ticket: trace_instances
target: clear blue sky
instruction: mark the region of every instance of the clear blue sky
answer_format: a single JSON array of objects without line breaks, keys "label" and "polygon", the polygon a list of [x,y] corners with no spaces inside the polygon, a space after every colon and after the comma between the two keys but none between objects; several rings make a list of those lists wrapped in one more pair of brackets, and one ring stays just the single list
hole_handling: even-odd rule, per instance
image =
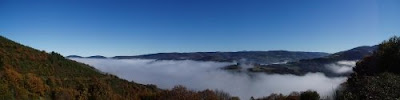
[{"label": "clear blue sky", "polygon": [[83,56],[98,55],[112,56],[121,55],[132,55],[162,52],[186,52],[209,51],[231,51],[254,50],[282,50],[327,52],[331,53],[363,45],[375,45],[392,36],[400,34],[400,0],[280,0],[141,0],[135,1],[129,0],[46,0],[0,0],[0,34],[17,42],[42,50],[59,52],[64,55],[70,55],[74,54]]}]

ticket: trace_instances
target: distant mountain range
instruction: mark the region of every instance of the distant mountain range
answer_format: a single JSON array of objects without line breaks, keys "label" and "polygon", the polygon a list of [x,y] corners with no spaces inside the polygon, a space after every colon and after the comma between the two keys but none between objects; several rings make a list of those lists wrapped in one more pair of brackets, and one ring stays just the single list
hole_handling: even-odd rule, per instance
[{"label": "distant mountain range", "polygon": [[[293,62],[290,62],[283,64],[259,65],[253,68],[250,68],[249,71],[256,72],[276,73],[285,74],[290,74],[303,75],[309,72],[321,72],[328,76],[341,76],[350,74],[351,73],[347,73],[341,74],[335,73],[325,67],[327,64],[331,64],[336,63],[339,61],[355,61],[360,60],[367,56],[371,55],[378,47],[377,45],[375,46],[362,46],[354,48],[349,50],[343,51],[329,55],[324,57],[311,59],[305,59]],[[232,66],[230,66],[231,68],[232,70]]]},{"label": "distant mountain range", "polygon": [[66,57],[69,58],[94,58],[103,59],[107,58],[107,57],[99,55],[92,56],[86,57],[84,57],[76,55],[70,55]]},{"label": "distant mountain range", "polygon": [[[312,52],[278,51],[241,51],[239,52],[205,52],[183,53],[161,53],[144,55],[132,56],[118,56],[112,57],[110,58],[119,59],[147,59],[168,60],[186,60],[207,61],[229,62],[243,62],[248,63],[267,64],[271,64],[279,62],[286,62],[297,61],[303,59],[309,59],[323,57],[329,55],[328,53],[316,52]],[[83,58],[83,57],[74,55],[70,55],[72,56],[66,56],[69,58]],[[85,57],[86,58],[106,58],[102,56],[92,56],[90,57]]]},{"label": "distant mountain range", "polygon": [[[112,59],[146,59],[169,60],[187,60],[206,61],[229,62],[237,62],[237,64],[227,66],[222,69],[229,70],[233,70],[240,71],[243,69],[239,66],[242,64],[251,64],[255,66],[246,70],[253,72],[277,73],[282,74],[288,74],[303,75],[310,72],[321,72],[328,76],[341,76],[351,74],[349,73],[340,73],[340,74],[333,72],[325,67],[327,64],[331,64],[335,63],[339,61],[355,61],[360,60],[364,57],[372,54],[374,50],[376,50],[378,46],[375,46],[363,46],[357,47],[352,49],[331,54],[327,53],[319,52],[309,52],[287,51],[279,50],[281,51],[250,51],[228,52],[204,52],[182,53],[162,53],[152,54],[133,56],[121,56],[109,57]],[[108,57],[100,56],[101,55],[87,57],[83,57],[75,55],[71,55],[67,58],[90,58],[103,59]]]}]

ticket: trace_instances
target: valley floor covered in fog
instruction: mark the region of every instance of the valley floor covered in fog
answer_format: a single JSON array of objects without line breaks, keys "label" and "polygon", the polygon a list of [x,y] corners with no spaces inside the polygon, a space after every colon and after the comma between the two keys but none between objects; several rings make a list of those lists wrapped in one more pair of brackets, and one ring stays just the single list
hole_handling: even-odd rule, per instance
[{"label": "valley floor covered in fog", "polygon": [[[99,59],[77,58],[72,58],[72,60],[88,64],[104,72],[116,75],[121,78],[143,84],[153,84],[164,89],[170,89],[177,85],[182,85],[194,90],[215,89],[222,90],[229,93],[234,96],[239,96],[240,98],[245,100],[250,98],[251,96],[256,97],[268,96],[272,93],[279,93],[288,94],[293,91],[317,90],[323,97],[329,95],[342,83],[348,78],[342,77],[329,78],[321,73],[309,73],[303,76],[287,75],[271,74],[243,72],[230,72],[225,70],[221,70],[220,68],[234,63],[209,62],[205,62],[186,60],[175,61],[171,60],[160,60],[138,59],[125,59],[121,60],[115,59]],[[343,72],[342,68],[339,72]]]}]

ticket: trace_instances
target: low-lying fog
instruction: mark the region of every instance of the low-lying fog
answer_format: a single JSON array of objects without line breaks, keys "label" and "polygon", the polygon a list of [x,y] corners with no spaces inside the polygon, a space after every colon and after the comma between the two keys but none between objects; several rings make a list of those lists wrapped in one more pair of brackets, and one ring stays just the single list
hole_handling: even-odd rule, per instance
[{"label": "low-lying fog", "polygon": [[346,77],[329,78],[320,73],[309,73],[304,76],[284,75],[274,74],[270,75],[262,73],[249,73],[243,72],[239,73],[235,73],[219,69],[222,67],[234,63],[209,62],[205,62],[186,60],[177,61],[167,60],[160,60],[128,59],[121,60],[113,59],[96,59],[74,58],[71,60],[74,60],[91,65],[104,72],[113,74],[125,79],[144,84],[154,84],[163,89],[170,89],[177,85],[183,85],[190,89],[196,90],[213,89],[218,89],[229,93],[233,96],[239,96],[241,99],[246,100],[252,96],[257,97],[267,96],[273,93],[279,93],[288,94],[293,91],[304,91],[309,89],[318,91],[323,96],[329,95],[338,85],[346,80]]}]

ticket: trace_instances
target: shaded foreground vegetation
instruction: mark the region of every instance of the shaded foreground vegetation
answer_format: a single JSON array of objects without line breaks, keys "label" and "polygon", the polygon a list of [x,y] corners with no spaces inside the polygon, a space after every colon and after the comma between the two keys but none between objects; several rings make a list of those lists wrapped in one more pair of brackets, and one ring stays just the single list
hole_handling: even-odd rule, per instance
[{"label": "shaded foreground vegetation", "polygon": [[251,98],[251,100],[318,100],[320,99],[320,95],[315,91],[307,90],[309,91],[300,92],[302,93],[296,92],[292,92],[292,93],[288,95],[278,94],[272,94],[266,97],[256,98],[258,99]]},{"label": "shaded foreground vegetation", "polygon": [[351,75],[346,83],[344,83],[342,88],[338,90],[337,95],[337,99],[342,100],[391,100],[400,99],[400,41],[400,37],[395,36],[387,40],[380,44],[378,50],[374,52],[371,56],[365,58],[361,61],[357,63],[356,67],[352,70],[355,72]]},{"label": "shaded foreground vegetation", "polygon": [[15,100],[38,99],[45,99],[68,100],[74,99],[85,100],[92,99],[109,100],[167,100],[220,100],[239,99],[236,97],[232,97],[228,94],[221,91],[206,90],[202,91],[194,91],[186,89],[182,86],[178,86],[170,90],[163,90],[158,88],[154,85],[143,85],[121,79],[113,75],[103,73],[90,66],[67,59],[55,52],[47,53],[43,51],[39,51],[29,47],[21,45],[5,38],[0,35],[0,100]]}]

